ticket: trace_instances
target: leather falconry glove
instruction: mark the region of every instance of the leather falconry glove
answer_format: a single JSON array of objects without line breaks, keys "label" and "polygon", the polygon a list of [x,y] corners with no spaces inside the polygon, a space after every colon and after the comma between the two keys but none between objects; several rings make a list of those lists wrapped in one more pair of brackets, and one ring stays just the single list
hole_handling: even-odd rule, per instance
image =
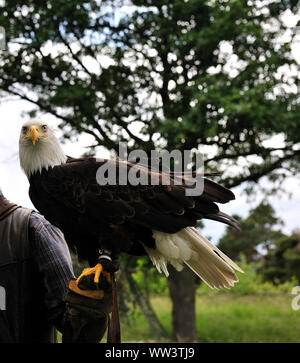
[{"label": "leather falconry glove", "polygon": [[94,275],[82,276],[77,286],[76,279],[70,281],[69,286],[69,290],[66,297],[66,301],[69,311],[67,321],[63,330],[63,343],[97,343],[101,341],[107,329],[109,319],[109,315],[112,310],[112,291],[111,278],[109,273],[102,273],[97,284],[94,281]]}]

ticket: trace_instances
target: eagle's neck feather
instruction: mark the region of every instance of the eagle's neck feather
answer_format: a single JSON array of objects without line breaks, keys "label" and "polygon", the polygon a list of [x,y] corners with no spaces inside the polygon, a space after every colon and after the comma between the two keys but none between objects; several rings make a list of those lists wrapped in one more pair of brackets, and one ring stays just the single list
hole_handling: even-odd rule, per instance
[{"label": "eagle's neck feather", "polygon": [[41,173],[43,169],[47,170],[55,166],[63,164],[67,161],[67,157],[60,146],[58,142],[41,142],[34,145],[27,144],[20,148],[20,162],[21,166],[28,178],[33,174],[37,172]]}]

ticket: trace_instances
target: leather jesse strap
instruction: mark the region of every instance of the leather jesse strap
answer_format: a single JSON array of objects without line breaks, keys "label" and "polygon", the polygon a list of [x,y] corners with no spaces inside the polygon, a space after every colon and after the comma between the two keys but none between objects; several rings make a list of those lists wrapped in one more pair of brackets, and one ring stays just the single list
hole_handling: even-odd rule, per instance
[{"label": "leather jesse strap", "polygon": [[11,203],[7,200],[4,198],[0,198],[0,221],[2,221],[4,219],[18,208],[20,208],[21,207],[13,203]]},{"label": "leather jesse strap", "polygon": [[112,274],[112,292],[113,306],[112,315],[110,319],[109,320],[107,343],[121,343],[121,336],[120,321],[118,305],[117,290],[114,274]]}]

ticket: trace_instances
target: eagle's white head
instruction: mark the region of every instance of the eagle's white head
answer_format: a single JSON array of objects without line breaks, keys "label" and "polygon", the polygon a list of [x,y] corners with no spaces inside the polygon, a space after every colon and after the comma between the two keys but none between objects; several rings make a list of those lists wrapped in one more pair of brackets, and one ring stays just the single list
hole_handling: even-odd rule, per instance
[{"label": "eagle's white head", "polygon": [[28,178],[35,172],[40,171],[44,168],[48,170],[49,168],[66,162],[67,158],[62,149],[56,137],[52,128],[44,122],[37,120],[32,120],[25,123],[22,127],[19,140],[19,150],[20,164]]}]

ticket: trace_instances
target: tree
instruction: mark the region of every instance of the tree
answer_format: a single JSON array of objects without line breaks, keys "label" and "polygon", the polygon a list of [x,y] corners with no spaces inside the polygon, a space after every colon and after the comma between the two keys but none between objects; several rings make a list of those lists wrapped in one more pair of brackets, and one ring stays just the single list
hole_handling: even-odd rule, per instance
[{"label": "tree", "polygon": [[283,236],[276,241],[273,247],[269,252],[269,253],[266,257],[266,263],[265,267],[262,271],[264,279],[271,281],[275,284],[279,282],[282,283],[291,279],[291,277],[296,277],[299,282],[300,280],[300,235],[296,231],[290,236]]},{"label": "tree", "polygon": [[274,283],[282,283],[286,281],[290,281],[291,277],[296,277],[300,282],[300,233],[296,231],[290,236],[283,234],[279,228],[284,223],[275,214],[275,212],[271,205],[264,200],[255,208],[249,212],[249,216],[243,220],[240,217],[236,216],[240,221],[241,231],[233,231],[228,228],[218,244],[219,248],[234,259],[238,260],[242,255],[246,257],[247,263],[262,261],[262,265],[258,265],[257,272],[262,274],[263,278]]},{"label": "tree", "polygon": [[[266,175],[274,182],[280,182],[285,175],[298,173],[300,152],[298,84],[299,66],[290,53],[297,29],[284,24],[282,16],[286,11],[297,13],[299,1],[197,0],[121,0],[117,1],[99,0],[32,0],[26,1],[11,0],[1,9],[0,22],[6,31],[8,50],[0,54],[0,88],[2,95],[12,95],[30,102],[35,106],[30,115],[49,113],[60,120],[65,137],[71,138],[80,133],[88,133],[95,139],[91,152],[101,145],[117,152],[119,141],[126,141],[131,148],[141,148],[147,151],[155,148],[190,150],[202,144],[206,169],[223,171],[222,181],[231,188],[245,182],[256,182]],[[176,282],[170,288],[181,289],[186,280],[185,270]],[[267,142],[273,135],[282,135],[282,145]],[[194,305],[192,297],[186,308],[193,311]],[[172,315],[180,317],[180,310]],[[172,273],[169,281],[175,281]],[[194,336],[186,337],[193,340]]]},{"label": "tree", "polygon": [[284,223],[275,214],[273,207],[267,201],[263,201],[255,208],[249,211],[249,216],[243,220],[239,217],[235,216],[240,222],[240,231],[233,230],[228,228],[227,229],[223,237],[219,241],[218,246],[222,251],[233,259],[238,260],[241,254],[245,254],[248,263],[262,259],[261,251],[266,250],[263,252],[268,254],[277,239],[283,236],[282,232],[277,228]]}]

